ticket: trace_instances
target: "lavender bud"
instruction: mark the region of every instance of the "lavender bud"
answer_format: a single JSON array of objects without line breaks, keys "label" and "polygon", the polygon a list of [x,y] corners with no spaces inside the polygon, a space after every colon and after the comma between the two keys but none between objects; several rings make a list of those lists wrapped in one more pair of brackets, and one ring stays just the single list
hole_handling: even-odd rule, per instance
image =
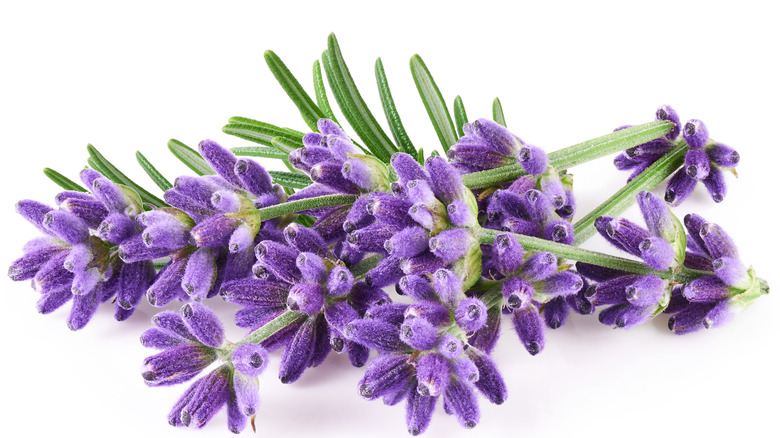
[{"label": "lavender bud", "polygon": [[738,165],[740,158],[739,153],[731,147],[721,143],[714,143],[713,145],[709,146],[705,149],[710,160],[720,167],[733,168]]},{"label": "lavender bud", "polygon": [[423,318],[412,318],[405,321],[400,328],[400,337],[403,342],[417,350],[431,350],[436,344],[438,333],[437,329],[429,322]]},{"label": "lavender bud", "polygon": [[463,184],[462,179],[458,171],[442,157],[438,156],[431,156],[425,160],[425,167],[430,176],[431,186],[437,198],[446,205],[456,200],[460,200],[468,202],[468,198],[473,196]]},{"label": "lavender bud", "polygon": [[172,385],[186,381],[192,378],[216,360],[216,354],[213,349],[195,345],[181,345],[169,349],[144,359],[142,377],[147,385],[152,386]]},{"label": "lavender bud", "polygon": [[522,272],[524,277],[533,282],[544,280],[557,271],[557,257],[552,253],[541,251],[543,252],[537,252],[531,255],[522,266]]},{"label": "lavender bud", "polygon": [[646,275],[641,277],[625,288],[626,299],[634,306],[644,307],[658,304],[664,294],[665,286],[665,281],[654,275]]},{"label": "lavender bud", "polygon": [[256,376],[262,373],[267,366],[268,358],[268,354],[266,350],[257,344],[246,343],[238,346],[234,351],[231,357],[231,361],[235,367],[237,371],[247,376]]},{"label": "lavender bud", "polygon": [[427,174],[421,165],[412,157],[408,154],[402,153],[395,153],[391,158],[391,164],[399,178],[400,183],[405,186],[408,181],[417,180],[423,180],[427,182],[431,182]]},{"label": "lavender bud", "polygon": [[683,126],[683,137],[691,149],[700,149],[705,146],[709,139],[709,133],[704,123],[696,119],[691,119]]},{"label": "lavender bud", "polygon": [[84,328],[94,315],[100,302],[98,295],[99,290],[83,295],[73,295],[73,304],[67,319],[67,324],[70,329],[74,331]]},{"label": "lavender bud", "polygon": [[683,310],[675,314],[669,319],[668,326],[673,333],[680,335],[694,332],[704,327],[703,322],[707,315],[717,304],[716,303],[692,303]]},{"label": "lavender bud", "polygon": [[215,283],[217,272],[216,262],[209,248],[200,248],[189,256],[188,260],[182,280],[182,287],[187,294],[194,297],[204,298]]},{"label": "lavender bud", "polygon": [[255,254],[258,260],[259,264],[269,271],[276,277],[289,283],[293,283],[300,279],[300,272],[296,266],[297,252],[285,245],[269,240],[264,240],[255,247]]},{"label": "lavender bud", "polygon": [[651,192],[647,191],[641,191],[636,198],[644,219],[649,231],[654,235],[662,238],[668,242],[670,242],[675,238],[677,230],[674,221],[668,208],[660,198]]},{"label": "lavender bud", "polygon": [[359,343],[367,347],[383,352],[389,352],[401,350],[406,347],[404,343],[400,338],[398,327],[380,320],[367,320],[363,319],[350,322],[345,329],[344,335],[349,339]]},{"label": "lavender bud", "polygon": [[523,169],[530,174],[536,176],[542,174],[547,169],[549,162],[547,155],[542,149],[531,144],[525,143],[520,149],[518,155],[518,159]]},{"label": "lavender bud", "polygon": [[666,270],[673,266],[675,262],[675,252],[671,245],[661,237],[652,236],[643,240],[639,245],[640,255],[647,265],[656,270]]},{"label": "lavender bud", "polygon": [[460,228],[456,228],[443,231],[429,240],[429,246],[432,253],[446,262],[450,263],[456,261],[464,255],[470,247],[476,244],[476,240],[467,229]]},{"label": "lavender bud", "polygon": [[700,229],[699,234],[707,250],[713,259],[724,257],[739,258],[737,248],[733,241],[723,229],[718,224],[706,222],[702,224]]},{"label": "lavender bud", "polygon": [[165,350],[184,344],[183,340],[166,332],[167,331],[157,328],[150,328],[141,335],[140,340],[142,345],[147,348],[152,348],[160,350]]},{"label": "lavender bud", "polygon": [[242,158],[236,160],[233,171],[240,181],[242,187],[246,188],[251,193],[258,196],[272,191],[272,181],[270,175],[261,165],[250,159]]},{"label": "lavender bud", "polygon": [[327,291],[329,296],[342,296],[348,294],[351,290],[354,283],[354,275],[346,268],[341,266],[337,266],[330,271],[327,280]]},{"label": "lavender bud", "polygon": [[406,410],[406,419],[408,431],[412,436],[416,436],[424,432],[427,428],[430,422],[436,403],[437,397],[420,395],[418,391],[410,391],[407,401]]},{"label": "lavender bud", "polygon": [[462,281],[451,270],[443,269],[439,269],[434,273],[433,278],[434,289],[442,303],[454,309],[460,301],[465,298]]},{"label": "lavender bud", "polygon": [[[235,399],[240,415],[244,417],[251,417],[256,413],[259,402],[259,379],[253,375],[241,372],[237,365],[236,369],[240,371],[233,374],[233,391],[235,394]],[[260,368],[266,367],[262,364]]]},{"label": "lavender bud", "polygon": [[458,303],[455,313],[456,322],[460,328],[467,332],[475,332],[484,326],[487,321],[487,309],[484,303],[480,300],[476,298],[466,298]]},{"label": "lavender bud", "polygon": [[444,394],[445,400],[462,426],[470,429],[475,427],[478,422],[480,417],[477,399],[472,388],[456,379],[452,379]]},{"label": "lavender bud", "polygon": [[620,304],[626,303],[627,297],[626,289],[642,277],[634,275],[624,275],[606,280],[596,285],[589,286],[583,294],[594,306]]},{"label": "lavender bud", "polygon": [[416,365],[418,384],[416,391],[421,395],[434,397],[442,394],[447,387],[450,381],[450,362],[444,357],[435,353],[429,353],[421,356],[418,360]]},{"label": "lavender bud", "polygon": [[191,230],[191,234],[197,246],[202,247],[217,247],[228,246],[231,236],[235,230],[241,223],[241,220],[223,215],[215,215],[201,222]]},{"label": "lavender bud", "polygon": [[709,174],[703,181],[704,186],[706,187],[712,199],[717,203],[722,202],[727,192],[727,188],[723,174],[723,172],[718,167],[711,167]]},{"label": "lavender bud", "polygon": [[710,163],[709,158],[703,149],[691,149],[686,153],[685,160],[685,170],[687,175],[695,180],[699,181],[703,180],[708,176],[710,169]]},{"label": "lavender bud", "polygon": [[393,391],[406,384],[413,374],[413,370],[411,366],[407,361],[407,355],[380,355],[373,360],[369,365],[364,376],[360,381],[358,385],[360,396],[368,400],[373,400]]},{"label": "lavender bud", "polygon": [[501,233],[496,236],[493,248],[493,255],[496,267],[501,274],[508,276],[516,272],[522,265],[524,253],[523,249],[519,242],[510,233]]},{"label": "lavender bud", "polygon": [[[566,300],[569,297],[559,296],[545,303],[543,310],[543,315],[547,326],[552,329],[556,329],[562,326],[565,322],[569,312],[569,306]],[[572,294],[571,296],[576,296],[576,294]]]},{"label": "lavender bud", "polygon": [[42,221],[43,227],[58,236],[64,241],[72,245],[80,243],[86,240],[89,236],[89,230],[87,224],[75,215],[69,212],[61,210],[52,210],[44,215]]},{"label": "lavender bud", "polygon": [[457,227],[472,227],[477,225],[477,217],[475,213],[464,201],[457,200],[447,205],[447,212],[451,223]]},{"label": "lavender bud", "polygon": [[384,248],[392,255],[400,258],[405,257],[413,257],[425,251],[428,247],[428,241],[430,236],[428,231],[418,226],[412,226],[404,229],[392,235],[384,244]]},{"label": "lavender bud", "polygon": [[682,292],[684,297],[691,302],[713,302],[727,298],[733,295],[732,290],[720,279],[716,276],[712,275],[708,275],[696,279],[685,285]]},{"label": "lavender bud", "polygon": [[320,256],[325,256],[327,251],[327,245],[321,235],[312,229],[297,223],[290,223],[283,231],[285,239],[289,245],[302,252],[309,252],[314,253]]},{"label": "lavender bud", "polygon": [[531,302],[535,290],[531,283],[523,277],[510,277],[502,284],[502,293],[504,297],[506,306],[510,309],[514,310],[527,307]]},{"label": "lavender bud", "polygon": [[444,333],[446,334],[441,335],[437,344],[436,349],[437,352],[448,359],[454,359],[461,355],[464,350],[464,346],[463,342],[452,334]]},{"label": "lavender bud", "polygon": [[476,388],[493,404],[500,405],[506,400],[508,393],[505,383],[496,365],[487,355],[478,353],[477,351],[469,350],[469,357],[473,362],[478,370],[479,376],[478,380],[474,383]]},{"label": "lavender bud", "polygon": [[305,283],[296,283],[290,290],[287,300],[287,306],[290,310],[303,312],[312,315],[320,311],[324,303],[324,292],[322,288],[319,284]]},{"label": "lavender bud", "polygon": [[418,275],[408,275],[401,278],[398,283],[399,287],[404,294],[418,301],[432,301],[437,299],[437,296],[430,281],[423,277]]},{"label": "lavender bud", "polygon": [[309,365],[314,353],[316,337],[316,324],[317,318],[309,317],[298,329],[287,347],[283,350],[279,372],[280,381],[284,384],[293,383],[298,379]]},{"label": "lavender bud", "polygon": [[542,351],[545,345],[544,328],[544,323],[536,307],[532,303],[530,305],[514,310],[512,319],[515,330],[524,346],[531,355],[535,355]]},{"label": "lavender bud", "polygon": [[671,131],[664,136],[670,140],[675,140],[679,136],[681,129],[681,124],[680,119],[678,115],[674,109],[667,105],[663,105],[656,110],[656,120],[662,120],[669,121],[675,124]]},{"label": "lavender bud", "polygon": [[722,257],[712,261],[712,267],[716,274],[726,285],[746,289],[748,288],[750,280],[748,273],[744,266],[739,259],[728,257]]},{"label": "lavender bud", "polygon": [[341,172],[344,178],[350,181],[365,191],[389,191],[389,179],[387,166],[375,157],[367,155],[355,154],[350,156],[344,162],[341,168]]},{"label": "lavender bud", "polygon": [[666,202],[670,203],[673,206],[677,206],[683,202],[693,191],[696,184],[696,180],[688,176],[683,167],[676,172],[672,176],[668,183],[664,198]]},{"label": "lavender bud", "polygon": [[234,171],[236,164],[236,158],[230,151],[211,140],[204,140],[199,143],[198,148],[200,153],[214,171],[227,181],[237,187],[242,187],[241,181],[236,175]]},{"label": "lavender bud", "polygon": [[205,345],[216,348],[220,347],[224,340],[224,331],[221,323],[218,317],[209,309],[204,305],[199,303],[193,302],[184,305],[181,310],[181,315],[184,322],[189,330],[199,341]]}]

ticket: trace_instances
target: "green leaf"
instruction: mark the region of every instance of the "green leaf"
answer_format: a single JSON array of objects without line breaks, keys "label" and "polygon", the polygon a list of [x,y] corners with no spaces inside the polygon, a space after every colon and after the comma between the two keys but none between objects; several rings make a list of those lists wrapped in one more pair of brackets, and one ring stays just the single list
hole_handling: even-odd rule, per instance
[{"label": "green leaf", "polygon": [[285,127],[281,127],[253,119],[239,116],[234,116],[229,119],[229,123],[246,124],[264,128],[273,134],[273,136],[284,136],[293,139],[301,139],[305,133],[297,130]]},{"label": "green leaf", "polygon": [[43,173],[56,184],[66,190],[84,192],[88,191],[75,182],[69,179],[55,170],[48,168],[44,168]]},{"label": "green leaf", "polygon": [[463,137],[464,135],[463,127],[468,121],[465,108],[461,97],[458,95],[455,99],[454,104],[454,108],[455,122],[457,126],[457,130],[459,137]]},{"label": "green leaf", "polygon": [[137,151],[136,156],[139,163],[143,169],[156,185],[163,191],[167,191],[173,187],[171,183],[152,165],[140,151]]},{"label": "green leaf", "polygon": [[200,176],[205,175],[216,174],[201,156],[198,152],[190,148],[181,142],[175,139],[171,139],[168,143],[168,147],[172,154],[193,171]]},{"label": "green leaf", "polygon": [[422,147],[420,147],[417,153],[417,160],[421,165],[424,164],[425,157],[424,150]]},{"label": "green leaf", "polygon": [[230,123],[222,128],[223,132],[244,139],[267,146],[272,146],[271,139],[279,137],[296,143],[298,148],[303,146],[302,140],[303,134],[299,136],[294,136],[281,128],[260,122],[253,124],[232,122],[236,119],[235,117],[230,119]]},{"label": "green leaf", "polygon": [[295,222],[309,228],[316,222],[315,218],[303,214],[299,214],[294,221]]},{"label": "green leaf", "polygon": [[279,57],[273,51],[269,50],[264,53],[265,60],[269,68],[281,86],[299,110],[306,124],[313,130],[317,131],[317,121],[325,115],[306,92]]},{"label": "green leaf", "polygon": [[313,67],[313,76],[316,100],[319,107],[327,118],[340,125],[337,120],[330,106],[327,95],[327,90],[323,80],[322,71],[319,60],[315,60]]},{"label": "green leaf", "polygon": [[301,147],[303,147],[303,143],[298,143],[292,140],[282,137],[275,137],[271,139],[271,145],[278,150],[289,155],[289,153]]},{"label": "green leaf", "polygon": [[164,201],[149,192],[134,182],[125,175],[111,163],[92,145],[88,145],[87,148],[90,156],[93,160],[94,163],[99,163],[100,167],[109,172],[114,177],[113,181],[126,186],[132,189],[140,196],[141,200],[145,203],[151,204],[157,207],[164,207],[169,206]]},{"label": "green leaf", "polygon": [[497,123],[505,127],[507,127],[501,103],[498,97],[496,97],[493,102],[493,120]]},{"label": "green leaf", "polygon": [[302,174],[278,171],[269,171],[274,183],[281,185],[283,187],[298,189],[304,188],[312,184],[311,179],[307,176]]},{"label": "green leaf", "polygon": [[392,154],[398,151],[395,146],[373,116],[359,92],[346,64],[343,58],[335,35],[330,34],[328,40],[328,49],[327,56],[322,60],[326,65],[326,72],[329,82],[334,89],[334,95],[348,122],[373,154],[387,164]]},{"label": "green leaf", "polygon": [[377,58],[375,65],[375,73],[380,96],[386,118],[390,127],[391,132],[396,142],[401,148],[402,151],[413,156],[416,156],[416,150],[411,141],[403,125],[395,105],[388,83],[381,59]]},{"label": "green leaf", "polygon": [[436,84],[422,59],[419,55],[414,55],[410,61],[410,66],[414,80],[421,98],[442,146],[445,152],[453,145],[457,143],[458,137],[451,117],[444,100]]},{"label": "green leaf", "polygon": [[354,203],[358,196],[351,195],[335,194],[297,200],[261,208],[257,210],[262,220],[265,220],[293,213],[319,208],[333,206],[350,205]]},{"label": "green leaf", "polygon": [[235,147],[230,149],[235,156],[249,156],[267,158],[285,160],[287,160],[288,156],[289,155],[279,150],[275,147],[253,146],[249,146],[245,147]]}]

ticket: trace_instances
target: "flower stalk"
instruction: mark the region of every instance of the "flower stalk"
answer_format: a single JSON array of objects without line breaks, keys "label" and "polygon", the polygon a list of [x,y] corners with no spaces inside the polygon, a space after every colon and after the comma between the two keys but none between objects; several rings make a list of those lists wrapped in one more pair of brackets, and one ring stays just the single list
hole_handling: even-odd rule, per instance
[{"label": "flower stalk", "polygon": [[671,175],[682,165],[687,148],[686,143],[682,142],[620,189],[612,196],[582,218],[574,224],[575,245],[580,245],[594,235],[596,231],[594,224],[597,217],[604,216],[617,216],[634,204],[638,193],[644,190],[651,190]]},{"label": "flower stalk", "polygon": [[[675,125],[667,121],[654,121],[618,131],[549,153],[550,165],[558,169],[562,170],[639,145],[663,136],[672,130]],[[519,163],[498,168],[464,175],[463,182],[469,189],[479,189],[513,181],[526,173]]]}]

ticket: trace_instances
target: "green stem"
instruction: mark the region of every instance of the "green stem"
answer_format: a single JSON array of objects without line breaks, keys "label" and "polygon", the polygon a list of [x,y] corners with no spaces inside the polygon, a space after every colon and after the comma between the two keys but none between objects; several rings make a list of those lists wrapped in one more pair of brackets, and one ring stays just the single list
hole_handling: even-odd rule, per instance
[{"label": "green stem", "polygon": [[[682,267],[672,270],[661,271],[652,269],[643,263],[602,253],[545,240],[539,238],[512,233],[525,250],[536,251],[546,251],[554,254],[559,257],[642,275],[653,274],[661,278],[680,282],[689,281],[702,275],[702,273]],[[477,237],[482,244],[492,244],[498,234],[504,233],[501,231],[481,228],[477,233]]]},{"label": "green stem", "polygon": [[306,317],[305,314],[295,311],[288,310],[251,333],[241,341],[238,344],[253,343],[259,343],[265,340],[280,330],[295,322],[297,320]]},{"label": "green stem", "polygon": [[289,214],[323,207],[344,205],[353,203],[357,198],[357,196],[351,195],[328,195],[324,196],[310,198],[287,202],[267,207],[261,208],[257,210],[260,214],[261,220],[265,220]]},{"label": "green stem", "polygon": [[617,216],[634,204],[636,196],[640,191],[653,189],[678,169],[683,163],[687,146],[683,143],[678,145],[624,186],[608,199],[573,225],[575,240],[575,245],[580,245],[591,237],[596,231],[594,223],[599,216]]},{"label": "green stem", "polygon": [[[579,144],[549,153],[550,164],[558,170],[562,170],[645,143],[663,136],[673,128],[674,124],[667,121],[655,121],[614,132]],[[463,179],[464,183],[468,188],[475,189],[484,188],[515,180],[526,173],[519,163],[490,170],[464,175]]]}]

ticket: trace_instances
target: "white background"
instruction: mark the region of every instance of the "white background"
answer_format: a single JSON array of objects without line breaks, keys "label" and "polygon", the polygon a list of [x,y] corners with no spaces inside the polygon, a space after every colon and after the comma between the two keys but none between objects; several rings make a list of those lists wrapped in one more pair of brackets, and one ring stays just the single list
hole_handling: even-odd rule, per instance
[{"label": "white background", "polygon": [[[138,182],[153,188],[134,160],[139,149],[170,178],[189,171],[169,155],[165,144],[172,136],[192,146],[207,137],[232,147],[249,143],[220,132],[228,118],[238,114],[302,130],[306,127],[264,64],[262,52],[272,48],[311,91],[311,66],[325,48],[328,32],[335,32],[362,95],[384,125],[373,74],[373,61],[381,55],[402,118],[416,146],[439,145],[407,69],[411,54],[422,55],[450,106],[459,93],[471,118],[490,117],[491,99],[500,95],[510,130],[550,151],[610,132],[617,125],[650,121],[659,105],[671,104],[683,118],[704,119],[713,137],[736,147],[742,155],[739,181],[728,175],[730,194],[716,206],[701,187],[676,213],[695,211],[723,226],[739,244],[743,260],[778,288],[776,167],[778,160],[778,14],[763,2],[654,2],[632,7],[629,2],[534,2],[534,7],[485,2],[442,2],[434,6],[420,0],[383,2],[242,3],[136,2],[120,6],[99,2],[5,2],[0,9],[0,123],[2,135],[2,264],[7,266],[37,232],[13,212],[13,202],[26,197],[51,202],[58,189],[40,173],[49,165],[73,178],[85,163],[87,142],[92,143]],[[679,338],[667,332],[665,318],[628,331],[609,329],[592,317],[573,316],[562,329],[549,333],[547,347],[539,357],[528,356],[507,323],[496,356],[511,392],[508,401],[498,408],[482,400],[482,420],[475,431],[463,430],[439,408],[426,436],[776,436],[780,382],[778,297],[771,293],[726,327]],[[116,323],[105,306],[83,332],[70,332],[65,325],[66,310],[44,317],[35,312],[36,293],[26,284],[2,280],[0,424],[2,436],[227,436],[223,412],[203,432],[174,429],[166,424],[166,414],[185,387],[145,388],[138,369],[149,353],[137,341],[155,310],[146,304],[126,323]],[[262,405],[257,416],[258,436],[405,436],[404,409],[361,400],[355,387],[363,372],[349,367],[346,358],[334,355],[291,387],[277,382],[278,354],[261,380]],[[606,159],[574,169],[580,216],[611,194],[626,178]],[[214,306],[229,320],[234,308],[217,301]],[[234,340],[243,334],[233,326],[227,330]],[[607,249],[594,238],[588,247]]]}]

